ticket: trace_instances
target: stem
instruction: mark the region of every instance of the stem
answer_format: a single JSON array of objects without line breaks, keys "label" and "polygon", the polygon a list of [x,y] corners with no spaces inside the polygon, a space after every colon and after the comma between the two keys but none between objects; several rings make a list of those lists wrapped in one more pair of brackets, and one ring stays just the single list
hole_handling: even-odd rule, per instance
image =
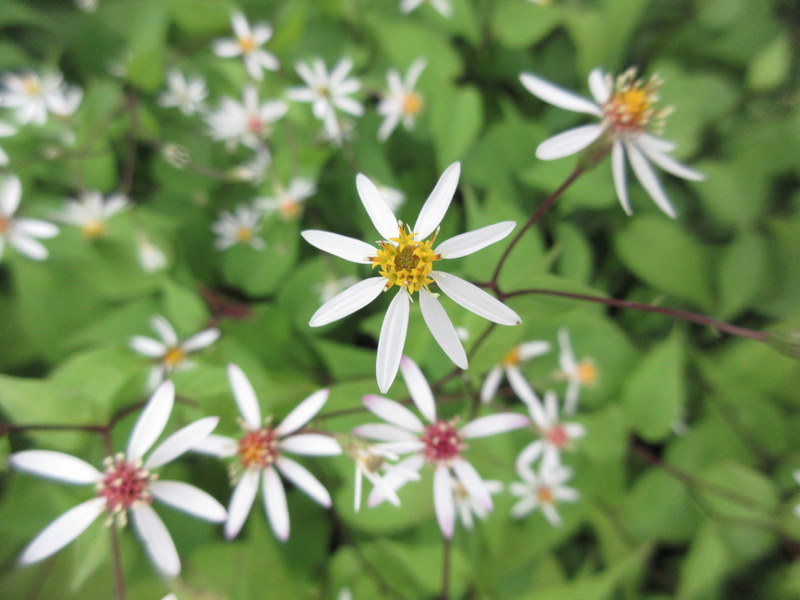
[{"label": "stem", "polygon": [[109,529],[111,533],[111,540],[113,557],[116,592],[117,600],[125,600],[126,596],[125,592],[124,577],[122,566],[120,546],[118,533],[119,533],[115,523],[112,523]]},{"label": "stem", "polygon": [[442,572],[442,582],[440,600],[448,600],[449,598],[450,577],[451,569],[451,540],[445,537],[444,542]]}]

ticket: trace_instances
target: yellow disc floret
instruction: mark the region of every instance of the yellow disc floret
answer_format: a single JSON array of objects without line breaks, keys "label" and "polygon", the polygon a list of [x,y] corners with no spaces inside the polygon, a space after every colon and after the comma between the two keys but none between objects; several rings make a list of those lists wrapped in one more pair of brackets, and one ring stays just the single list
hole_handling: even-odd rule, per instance
[{"label": "yellow disc floret", "polygon": [[663,128],[664,118],[671,112],[670,108],[657,109],[653,106],[659,100],[658,91],[663,83],[658,76],[654,76],[647,80],[637,78],[636,70],[631,68],[618,77],[614,83],[612,94],[603,106],[605,119],[618,133],[631,132],[638,133],[647,130],[658,132]]},{"label": "yellow disc floret", "polygon": [[403,225],[399,224],[399,236],[388,241],[379,242],[380,248],[377,252],[377,256],[371,259],[374,267],[380,267],[380,274],[387,279],[386,289],[396,286],[405,287],[409,293],[417,292],[435,281],[430,276],[434,262],[441,259],[441,255],[434,253],[433,246],[436,238],[436,234],[427,241],[421,242],[415,240],[416,233],[404,230]]}]

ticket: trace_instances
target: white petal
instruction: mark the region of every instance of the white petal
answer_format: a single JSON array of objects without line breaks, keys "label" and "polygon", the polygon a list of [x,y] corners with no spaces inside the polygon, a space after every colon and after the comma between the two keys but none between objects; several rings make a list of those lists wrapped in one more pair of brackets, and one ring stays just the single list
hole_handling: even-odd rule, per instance
[{"label": "white petal", "polygon": [[10,456],[8,461],[12,467],[40,476],[74,484],[89,484],[97,482],[102,478],[102,474],[90,464],[76,457],[59,452],[42,450],[29,450],[15,453]]},{"label": "white petal", "polygon": [[383,290],[387,280],[382,276],[363,280],[351,286],[324,303],[312,316],[309,322],[310,327],[319,327],[333,322],[351,314],[362,308],[374,300]]},{"label": "white petal", "polygon": [[409,410],[404,406],[399,403],[392,400],[375,395],[367,395],[363,397],[363,403],[367,409],[380,418],[396,426],[412,432],[421,433],[423,430],[423,423]]},{"label": "white petal", "polygon": [[378,189],[370,179],[359,173],[356,178],[356,184],[358,193],[363,205],[376,229],[385,240],[398,236],[398,223],[396,218]]},{"label": "white petal", "polygon": [[598,116],[602,116],[602,111],[599,106],[585,98],[577,95],[536,76],[529,73],[522,73],[520,76],[521,83],[533,94],[548,103],[571,111],[592,114]]},{"label": "white petal", "polygon": [[151,482],[150,488],[155,498],[177,509],[202,519],[213,522],[224,522],[227,518],[227,513],[224,507],[210,495],[194,486],[183,482],[175,481],[158,481]]},{"label": "white petal", "polygon": [[644,139],[640,138],[635,145],[654,163],[664,170],[678,177],[689,180],[699,181],[705,179],[705,175],[687,166],[662,152]]},{"label": "white petal", "polygon": [[213,53],[217,56],[225,58],[234,57],[239,55],[242,53],[241,48],[236,40],[226,39],[221,39],[213,41],[212,49]]},{"label": "white petal", "polygon": [[443,242],[436,249],[436,253],[441,254],[442,258],[451,259],[459,258],[470,254],[499,241],[508,236],[515,227],[516,223],[512,221],[506,221],[484,227],[473,231],[458,235]]},{"label": "white petal", "polygon": [[266,512],[274,533],[282,541],[286,541],[290,533],[290,528],[289,515],[287,506],[284,486],[277,472],[273,467],[269,467],[264,471],[263,486],[263,493]]},{"label": "white petal", "polygon": [[523,479],[530,480],[535,480],[535,475],[531,467],[536,460],[541,456],[545,448],[545,443],[542,439],[538,439],[526,446],[519,454],[515,462],[515,467],[517,472]]},{"label": "white petal", "polygon": [[296,431],[308,423],[321,409],[327,401],[329,394],[329,389],[322,389],[312,394],[304,400],[287,415],[276,429],[276,433],[281,437],[286,436]]},{"label": "white petal", "polygon": [[17,218],[14,223],[14,232],[27,237],[44,238],[52,238],[60,232],[57,226],[49,222],[38,219],[22,218]]},{"label": "white petal", "polygon": [[285,456],[281,456],[276,460],[276,465],[283,475],[311,498],[324,507],[329,508],[332,504],[330,495],[323,485],[303,466]]},{"label": "white petal", "polygon": [[416,440],[417,438],[407,430],[391,425],[380,423],[374,423],[372,424],[365,424],[355,427],[353,433],[357,436],[375,440],[388,442]]},{"label": "white petal", "polygon": [[163,342],[168,346],[173,347],[178,345],[178,338],[174,329],[170,324],[163,316],[157,315],[150,320],[151,327],[155,330]]},{"label": "white petal", "polygon": [[408,357],[403,357],[401,364],[402,373],[410,394],[417,408],[424,417],[431,423],[436,422],[436,409],[435,402],[432,391],[427,381],[416,363]]},{"label": "white petal", "polygon": [[8,241],[16,248],[16,250],[20,253],[29,258],[35,260],[45,260],[49,255],[47,248],[36,240],[14,232],[13,231]]},{"label": "white petal", "polygon": [[128,443],[126,455],[129,461],[140,459],[150,448],[163,431],[169,418],[174,402],[174,384],[170,381],[164,381],[155,391],[139,418],[132,432]]},{"label": "white petal", "polygon": [[544,409],[549,424],[554,424],[558,422],[558,402],[556,394],[552,391],[548,391],[545,395],[544,400]]},{"label": "white petal", "polygon": [[455,515],[455,510],[453,494],[453,482],[448,467],[442,464],[438,464],[434,476],[434,499],[435,511],[438,523],[442,532],[447,539],[451,538],[453,534]]},{"label": "white petal", "polygon": [[550,427],[553,423],[547,416],[540,399],[534,394],[532,389],[528,386],[527,382],[523,382],[532,395],[528,396],[524,396],[518,393],[527,406],[532,419],[540,427]]},{"label": "white petal", "polygon": [[588,79],[590,91],[597,104],[602,105],[608,100],[611,94],[611,90],[608,84],[607,78],[601,69],[595,69],[591,71]]},{"label": "white petal", "polygon": [[178,575],[181,567],[179,558],[173,541],[163,522],[150,505],[141,505],[130,511],[133,525],[148,554],[158,570],[166,576],[173,577]]},{"label": "white petal", "polygon": [[502,368],[499,366],[495,366],[488,373],[481,388],[480,396],[483,403],[489,403],[498,390],[502,375]]},{"label": "white petal", "polygon": [[531,422],[526,416],[515,413],[508,412],[506,413],[499,413],[478,418],[467,424],[459,430],[459,434],[463,437],[469,439],[479,438],[506,432],[521,428],[526,426]]},{"label": "white petal", "polygon": [[0,191],[0,214],[7,217],[12,216],[16,211],[19,205],[21,197],[21,183],[18,177],[12,175],[7,177]]},{"label": "white petal", "polygon": [[558,337],[560,349],[559,362],[560,369],[566,373],[572,373],[577,367],[573,350],[571,344],[568,330],[565,328],[560,328],[558,332]]},{"label": "white petal", "polygon": [[391,302],[383,321],[378,343],[376,363],[376,376],[379,388],[382,393],[386,393],[394,380],[399,366],[407,331],[410,306],[409,295],[404,289],[400,289]]},{"label": "white petal", "polygon": [[424,320],[434,338],[445,353],[458,367],[465,369],[469,366],[465,350],[452,323],[437,297],[429,292],[426,288],[421,288],[419,296],[421,312]]},{"label": "white petal", "polygon": [[220,331],[214,327],[200,332],[190,337],[181,344],[182,349],[187,352],[193,352],[206,347],[214,343],[220,337]]},{"label": "white petal", "polygon": [[[316,230],[306,230],[300,233],[306,241],[317,248],[323,251],[352,262],[366,264],[371,263],[370,258],[376,256],[376,248],[365,242],[346,236],[324,231]],[[392,235],[394,238],[397,234],[395,222],[395,229]]]},{"label": "white petal", "polygon": [[475,499],[479,505],[487,511],[491,511],[493,507],[491,496],[481,477],[470,463],[460,458],[452,461],[452,466],[454,471],[459,480],[467,490],[469,496]]},{"label": "white petal", "polygon": [[544,354],[550,351],[551,347],[550,343],[545,341],[536,341],[532,342],[521,343],[518,347],[518,349],[520,360],[527,360]]},{"label": "white petal", "polygon": [[137,353],[153,358],[160,358],[167,352],[168,348],[162,343],[154,339],[141,336],[135,336],[130,339],[129,346]]},{"label": "white petal", "polygon": [[185,453],[210,434],[219,422],[219,417],[206,417],[187,425],[171,435],[158,446],[144,463],[144,467],[148,469],[154,469],[166,464]]},{"label": "white petal", "polygon": [[637,140],[637,144],[641,147],[645,145],[654,150],[660,153],[668,153],[674,151],[676,147],[675,143],[647,133],[642,133]]},{"label": "white petal", "polygon": [[235,455],[238,450],[238,441],[228,437],[219,435],[211,434],[202,439],[193,445],[191,449],[192,451],[222,458],[226,458]]},{"label": "white petal", "polygon": [[564,415],[572,415],[576,412],[579,399],[580,387],[580,383],[576,380],[569,380],[567,388],[565,398]]},{"label": "white petal", "polygon": [[[395,492],[410,481],[419,479],[418,472],[423,465],[425,460],[422,454],[414,454],[397,463],[383,478],[384,485]],[[368,506],[372,507],[376,506],[387,499],[381,488],[376,487],[371,491],[367,501]]]},{"label": "white petal", "polygon": [[258,488],[261,471],[253,469],[246,469],[236,485],[228,507],[228,519],[225,525],[225,537],[232,540],[240,531],[252,507]]},{"label": "white petal", "polygon": [[613,144],[611,154],[612,172],[616,193],[622,207],[626,214],[630,216],[633,212],[630,203],[627,191],[625,156],[624,145],[618,141]]},{"label": "white petal", "polygon": [[536,150],[536,157],[542,160],[553,160],[574,154],[584,149],[600,137],[604,130],[602,126],[595,124],[589,124],[569,129],[546,140],[539,145]]},{"label": "white petal", "polygon": [[529,405],[532,403],[536,403],[539,401],[537,395],[528,383],[518,368],[511,366],[506,368],[506,373],[512,388],[519,399]]},{"label": "white petal", "polygon": [[324,456],[329,456],[338,455],[342,453],[341,447],[334,437],[318,433],[305,433],[292,435],[281,440],[280,445],[281,450],[301,455]]},{"label": "white petal", "polygon": [[63,514],[51,523],[29,543],[20,556],[19,563],[24,565],[40,561],[56,552],[71,542],[91,525],[94,520],[105,510],[105,498],[93,498],[74,507]]},{"label": "white petal", "polygon": [[666,214],[672,218],[677,218],[677,214],[667,197],[655,173],[642,153],[633,144],[628,144],[626,147],[631,165],[636,176],[645,189],[660,209]]},{"label": "white petal", "polygon": [[247,377],[237,365],[231,363],[228,366],[228,377],[240,414],[250,429],[259,429],[262,425],[262,421],[261,412],[255,392]]},{"label": "white petal", "polygon": [[443,272],[433,271],[431,275],[444,293],[453,300],[468,310],[491,321],[504,325],[517,325],[521,323],[521,318],[511,309],[498,300],[476,286],[456,276]]},{"label": "white petal", "polygon": [[437,229],[451,202],[457,186],[460,175],[460,162],[454,162],[443,173],[421,209],[413,230],[417,235],[417,239],[424,240]]},{"label": "white petal", "polygon": [[251,32],[249,24],[245,16],[242,13],[238,12],[231,15],[231,22],[232,28],[237,38],[246,38],[251,36]]}]

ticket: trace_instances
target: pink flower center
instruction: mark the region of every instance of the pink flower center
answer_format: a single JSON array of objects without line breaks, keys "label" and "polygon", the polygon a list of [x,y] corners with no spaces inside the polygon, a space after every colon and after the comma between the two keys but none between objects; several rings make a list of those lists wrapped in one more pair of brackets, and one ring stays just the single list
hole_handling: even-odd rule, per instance
[{"label": "pink flower center", "polygon": [[262,120],[256,115],[252,115],[248,117],[247,123],[247,127],[248,131],[256,135],[261,136],[264,130],[264,124]]},{"label": "pink flower center", "polygon": [[424,456],[431,462],[449,461],[459,456],[461,451],[466,448],[455,426],[453,421],[441,420],[433,424],[425,426],[422,435],[422,440],[425,445],[423,452]]},{"label": "pink flower center", "polygon": [[570,440],[569,436],[565,429],[562,425],[555,425],[546,432],[545,436],[549,442],[551,444],[557,448],[562,449],[566,447],[569,444]]},{"label": "pink flower center", "polygon": [[246,432],[244,436],[240,439],[238,453],[242,465],[246,468],[252,467],[261,468],[266,468],[273,464],[279,455],[278,441],[278,436],[274,428],[269,427],[265,427],[260,429]]},{"label": "pink flower center", "polygon": [[105,467],[103,479],[99,482],[97,496],[105,499],[108,512],[118,512],[127,510],[136,502],[149,504],[152,500],[152,495],[150,491],[150,483],[156,477],[138,464],[125,461],[123,456],[119,455],[115,457],[109,457],[104,461]]}]

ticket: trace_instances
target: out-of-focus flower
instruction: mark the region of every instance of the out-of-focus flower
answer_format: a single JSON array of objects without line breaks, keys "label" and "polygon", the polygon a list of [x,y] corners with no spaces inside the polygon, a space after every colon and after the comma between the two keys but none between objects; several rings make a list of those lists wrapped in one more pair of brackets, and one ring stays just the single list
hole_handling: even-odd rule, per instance
[{"label": "out-of-focus flower", "polygon": [[376,182],[376,186],[384,200],[389,207],[393,212],[399,209],[405,201],[406,197],[402,191]]},{"label": "out-of-focus flower", "polygon": [[158,98],[159,104],[164,107],[177,107],[184,115],[190,115],[205,110],[204,102],[208,95],[206,83],[203,77],[199,76],[187,79],[178,69],[171,69],[167,75],[167,89],[160,94]]},{"label": "out-of-focus flower", "polygon": [[48,478],[71,484],[96,486],[97,492],[95,497],[69,510],[50,524],[24,549],[19,561],[23,564],[35,563],[53,554],[71,542],[104,512],[109,515],[109,524],[116,520],[119,526],[124,526],[130,516],[134,528],[156,568],[165,576],[176,576],[180,571],[180,560],[172,539],[164,524],[151,505],[154,499],[202,519],[213,522],[224,522],[227,517],[225,509],[211,496],[192,485],[177,481],[163,481],[152,471],[179,457],[212,431],[219,421],[218,417],[209,417],[193,422],[168,437],[144,460],[145,455],[162,433],[170,416],[174,402],[174,388],[172,382],[164,382],[154,393],[139,418],[131,434],[126,452],[106,457],[102,472],[79,458],[59,452],[40,450],[21,451],[10,456],[9,462],[15,468]]},{"label": "out-of-focus flower", "polygon": [[400,7],[401,12],[406,14],[412,12],[425,2],[429,2],[443,17],[448,18],[452,16],[453,12],[452,4],[450,0],[401,0]]},{"label": "out-of-focus flower", "polygon": [[[396,491],[409,481],[406,471],[417,472],[426,462],[434,468],[434,506],[439,526],[446,538],[452,537],[456,515],[455,492],[459,484],[487,514],[493,507],[490,491],[476,470],[461,454],[468,448],[465,441],[506,432],[523,427],[529,423],[528,417],[515,413],[499,413],[478,418],[459,428],[455,427],[458,419],[446,420],[437,418],[435,401],[431,390],[419,368],[410,358],[404,357],[401,363],[402,374],[416,407],[429,423],[425,425],[410,411],[400,403],[375,395],[364,396],[363,402],[367,409],[387,422],[361,425],[354,430],[355,435],[383,442],[377,445],[384,450],[398,454],[411,454],[396,466],[400,467],[384,477],[384,483]],[[374,506],[387,499],[381,488],[375,487],[368,499],[368,505]]]},{"label": "out-of-focus flower", "polygon": [[273,54],[260,47],[272,37],[272,27],[266,22],[257,23],[252,29],[243,13],[234,13],[231,18],[231,23],[236,39],[224,39],[216,40],[213,45],[213,50],[216,55],[222,57],[228,57],[243,56],[245,66],[250,76],[259,82],[263,78],[262,69],[273,71],[279,69],[279,61]]},{"label": "out-of-focus flower", "polygon": [[282,101],[274,101],[259,102],[256,87],[249,85],[244,88],[243,95],[243,103],[239,103],[230,98],[223,98],[219,109],[207,115],[206,120],[211,129],[210,133],[213,139],[227,142],[230,147],[239,143],[256,150],[267,151],[264,141],[271,134],[271,125],[285,114],[288,109],[288,104]]},{"label": "out-of-focus flower", "polygon": [[419,479],[419,474],[415,471],[404,469],[396,464],[399,456],[374,444],[362,445],[355,444],[347,450],[355,462],[355,483],[354,506],[355,511],[360,511],[363,482],[363,477],[369,480],[374,487],[379,489],[384,498],[396,506],[401,503],[395,491],[383,480],[387,475],[396,469],[400,469],[398,475],[409,481]]},{"label": "out-of-focus flower", "polygon": [[547,520],[554,526],[558,526],[563,522],[555,506],[561,502],[576,502],[579,497],[578,491],[564,484],[572,477],[572,470],[557,463],[542,461],[538,475],[528,469],[518,472],[523,481],[511,483],[509,489],[511,494],[521,499],[511,508],[511,515],[516,518],[522,518],[540,507]]},{"label": "out-of-focus flower", "polygon": [[[488,515],[485,505],[480,502],[478,498],[470,494],[467,488],[457,481],[454,481],[454,488],[453,492],[455,501],[456,513],[463,526],[469,530],[473,529],[476,516],[479,520],[484,520]],[[488,492],[493,495],[503,492],[503,486],[501,482],[494,480],[484,480],[484,484]]]},{"label": "out-of-focus flower", "polygon": [[503,372],[505,372],[512,388],[519,397],[526,402],[531,398],[529,394],[530,388],[525,381],[523,374],[519,371],[519,365],[523,362],[546,353],[550,351],[550,343],[542,341],[535,341],[521,344],[516,346],[505,355],[499,364],[492,368],[487,375],[482,386],[480,395],[482,402],[487,403],[493,398],[499,387]]},{"label": "out-of-focus flower", "polygon": [[241,181],[248,182],[255,185],[262,181],[271,163],[271,153],[265,144],[256,149],[255,155],[249,161],[234,168],[230,171],[230,175],[236,180]]},{"label": "out-of-focus flower", "polygon": [[150,319],[150,324],[161,340],[140,336],[134,336],[130,339],[129,346],[135,351],[156,361],[147,383],[147,389],[153,389],[174,371],[188,369],[195,365],[187,356],[212,344],[219,338],[220,332],[217,328],[210,328],[193,335],[181,342],[174,329],[164,317],[158,315]]},{"label": "out-of-focus flower", "polygon": [[517,472],[521,473],[526,470],[532,474],[531,465],[541,457],[549,464],[557,464],[561,462],[560,452],[571,448],[573,441],[585,435],[585,427],[577,423],[564,423],[559,419],[557,394],[549,390],[545,395],[543,405],[530,389],[533,400],[525,400],[533,422],[541,437],[526,446],[518,456],[516,463]]},{"label": "out-of-focus flower", "polygon": [[315,117],[323,122],[326,133],[333,142],[340,144],[343,139],[343,131],[336,112],[336,108],[353,116],[361,116],[364,111],[362,104],[349,96],[361,88],[360,80],[348,76],[354,64],[350,58],[342,58],[329,74],[324,62],[321,58],[316,58],[310,63],[298,62],[294,67],[307,86],[289,89],[288,95],[291,100],[312,103],[312,111]]},{"label": "out-of-focus flower", "polygon": [[20,204],[22,190],[20,180],[13,175],[6,178],[0,190],[0,258],[1,260],[7,243],[14,247],[18,252],[34,260],[45,260],[48,256],[48,249],[37,240],[51,238],[58,234],[58,228],[51,223],[42,220],[19,217],[14,216]]},{"label": "out-of-focus flower", "polygon": [[248,245],[254,249],[259,251],[266,248],[266,243],[257,235],[261,227],[262,213],[249,206],[239,205],[233,212],[222,211],[212,226],[212,230],[218,236],[214,244],[220,251],[239,243]]},{"label": "out-of-focus flower", "polygon": [[284,188],[279,182],[274,187],[275,195],[273,196],[256,199],[255,204],[256,207],[266,212],[278,212],[284,220],[296,218],[300,215],[304,201],[316,193],[316,183],[310,179],[302,177],[295,177],[290,182],[288,186]]},{"label": "out-of-focus flower", "polygon": [[121,194],[115,194],[105,198],[97,191],[90,191],[82,194],[78,200],[69,199],[66,210],[54,217],[64,223],[79,227],[86,238],[90,240],[96,239],[105,235],[107,231],[107,220],[130,207],[127,197]]},{"label": "out-of-focus flower", "polygon": [[188,149],[184,146],[173,143],[165,143],[161,148],[161,153],[165,161],[173,167],[177,169],[183,169],[191,163],[191,156]]},{"label": "out-of-focus flower", "polygon": [[589,86],[594,102],[563,89],[530,73],[522,73],[519,80],[534,95],[551,104],[567,110],[594,115],[602,121],[598,124],[585,125],[570,129],[546,140],[537,147],[536,156],[544,160],[556,159],[579,152],[594,143],[603,155],[610,146],[613,177],[618,198],[627,215],[633,213],[628,197],[626,178],[626,156],[637,178],[660,209],[674,219],[676,213],[649,162],[678,177],[691,180],[702,180],[705,176],[677,161],[667,154],[676,148],[674,144],[659,137],[664,120],[671,110],[655,108],[662,82],[656,76],[648,80],[638,79],[633,67],[614,79],[597,68],[589,74]]},{"label": "out-of-focus flower", "polygon": [[462,369],[467,369],[467,357],[453,325],[435,294],[428,289],[434,282],[450,298],[472,312],[499,324],[516,325],[522,321],[514,311],[478,287],[454,275],[434,270],[434,263],[440,260],[463,257],[505,238],[515,226],[514,222],[502,222],[454,237],[434,247],[439,225],[449,206],[458,183],[460,164],[455,162],[445,170],[423,207],[413,228],[406,228],[394,215],[373,183],[361,173],[355,178],[359,196],[374,226],[383,238],[376,248],[365,242],[330,232],[308,230],[301,232],[304,238],[317,248],[353,262],[369,264],[380,269],[379,276],[362,280],[325,303],[311,318],[309,326],[316,327],[336,321],[367,305],[382,292],[394,287],[398,288],[384,319],[379,339],[376,363],[377,380],[381,392],[386,392],[395,378],[405,342],[412,294],[417,292],[423,317],[434,338],[450,359]]},{"label": "out-of-focus flower", "polygon": [[167,259],[164,253],[156,246],[152,243],[146,234],[140,232],[137,235],[137,248],[139,261],[143,270],[148,273],[153,273],[165,267],[167,263]]},{"label": "out-of-focus flower", "polygon": [[96,11],[99,5],[99,0],[75,0],[76,6],[81,10],[85,12],[92,13]]},{"label": "out-of-focus flower", "polygon": [[1,78],[4,89],[0,95],[0,106],[8,107],[14,109],[17,121],[21,124],[32,123],[38,125],[43,125],[47,119],[48,112],[61,116],[69,115],[75,112],[82,98],[82,91],[75,86],[66,86],[60,73],[48,73],[41,76],[33,72],[25,72],[20,74],[7,73]]},{"label": "out-of-focus flower", "polygon": [[387,74],[388,91],[378,105],[378,113],[385,118],[378,131],[379,140],[386,140],[401,121],[407,130],[413,128],[417,116],[423,108],[423,98],[414,88],[418,79],[426,65],[426,60],[421,58],[412,62],[404,80],[398,70],[392,69]]},{"label": "out-of-focus flower", "polygon": [[568,330],[561,328],[558,333],[560,349],[559,361],[560,369],[559,376],[567,380],[567,386],[564,413],[568,415],[575,414],[578,404],[581,386],[596,384],[598,376],[598,370],[593,360],[589,358],[577,361],[571,345]]},{"label": "out-of-focus flower", "polygon": [[318,503],[327,508],[331,506],[331,498],[324,486],[304,467],[288,457],[286,453],[308,456],[329,456],[341,454],[342,450],[336,439],[328,435],[300,431],[321,409],[327,400],[329,391],[325,389],[315,392],[296,407],[276,426],[271,425],[271,416],[263,422],[257,397],[247,377],[237,365],[229,364],[228,369],[229,380],[242,420],[243,436],[238,440],[218,435],[210,436],[194,447],[194,450],[224,458],[238,455],[238,478],[229,506],[225,535],[229,540],[237,536],[249,514],[259,487],[262,488],[266,513],[274,533],[283,542],[290,536],[290,521],[282,475]]},{"label": "out-of-focus flower", "polygon": [[[8,137],[16,134],[17,130],[16,128],[9,124],[4,122],[0,122],[0,137]],[[6,152],[0,147],[0,166],[4,166],[8,164],[9,158]]]}]

